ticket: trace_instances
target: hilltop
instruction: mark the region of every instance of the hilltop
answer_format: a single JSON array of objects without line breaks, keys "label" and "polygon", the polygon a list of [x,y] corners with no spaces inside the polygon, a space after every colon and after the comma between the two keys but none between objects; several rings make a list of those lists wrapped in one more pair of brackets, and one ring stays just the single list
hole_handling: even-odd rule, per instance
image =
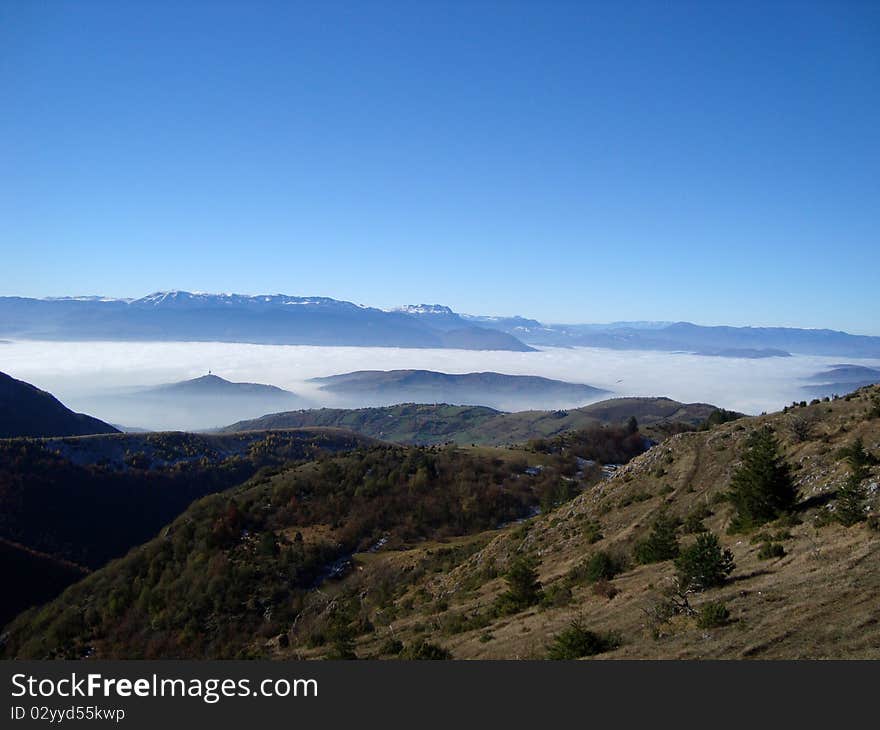
[{"label": "hilltop", "polygon": [[362,405],[387,405],[412,402],[487,406],[504,410],[514,410],[526,408],[533,404],[575,406],[595,399],[609,392],[586,384],[564,382],[542,377],[522,375],[510,375],[493,372],[454,374],[423,370],[369,370],[310,379],[324,391],[352,397]]},{"label": "hilltop", "polygon": [[249,396],[260,395],[285,399],[296,399],[295,394],[275,386],[262,384],[242,382],[232,382],[213,374],[209,374],[192,379],[143,389],[141,392],[156,395],[185,396],[205,396],[209,397],[245,395]]},{"label": "hilltop", "polygon": [[699,426],[717,410],[715,406],[699,403],[685,404],[666,398],[632,398],[609,399],[576,409],[548,411],[528,411],[505,413],[488,407],[416,404],[410,403],[384,407],[353,409],[316,409],[274,414],[229,425],[221,431],[230,432],[258,429],[300,428],[310,426],[328,426],[344,428],[372,437],[397,443],[426,445],[447,443],[493,445],[523,443],[532,439],[549,437],[599,424],[621,424],[634,416],[642,427],[656,427],[650,433],[659,435],[669,428]]},{"label": "hilltop", "polygon": [[41,390],[30,384],[13,378],[5,373],[0,373],[0,438],[23,436],[31,437],[80,435],[119,432],[116,428],[96,418],[71,411],[49,393]]},{"label": "hilltop", "polygon": [[814,397],[821,397],[847,393],[859,388],[880,382],[880,369],[857,365],[847,364],[838,364],[825,371],[817,373],[809,379],[813,382],[803,388],[806,393]]}]

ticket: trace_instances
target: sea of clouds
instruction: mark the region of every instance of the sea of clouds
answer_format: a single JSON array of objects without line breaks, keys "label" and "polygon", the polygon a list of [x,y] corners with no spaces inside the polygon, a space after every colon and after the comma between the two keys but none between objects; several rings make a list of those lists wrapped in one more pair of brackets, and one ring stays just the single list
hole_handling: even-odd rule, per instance
[{"label": "sea of clouds", "polygon": [[[204,375],[209,371],[229,380],[273,384],[306,397],[310,405],[351,407],[359,404],[326,394],[307,382],[309,378],[367,369],[425,369],[451,373],[486,371],[539,376],[596,386],[621,396],[667,396],[683,402],[705,402],[751,414],[777,410],[789,402],[807,397],[801,389],[807,377],[844,361],[878,367],[880,360],[843,360],[839,357],[797,356],[788,358],[736,359],[654,351],[625,351],[591,348],[546,348],[536,352],[477,351],[386,348],[288,346],[229,343],[159,342],[63,342],[17,341],[0,344],[0,370],[51,392],[69,407],[115,424],[156,429],[208,428],[225,424],[201,421],[197,412],[186,418],[149,411],[139,412],[132,398],[113,398],[139,387],[179,381]],[[262,414],[241,412],[227,422]],[[535,402],[530,407],[561,407]]]}]

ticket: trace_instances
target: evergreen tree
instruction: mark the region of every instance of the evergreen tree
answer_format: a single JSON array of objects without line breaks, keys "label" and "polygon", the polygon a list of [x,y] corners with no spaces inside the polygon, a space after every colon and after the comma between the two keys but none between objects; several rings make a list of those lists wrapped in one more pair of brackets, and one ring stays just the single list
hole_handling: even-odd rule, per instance
[{"label": "evergreen tree", "polygon": [[675,562],[680,590],[684,593],[691,591],[702,591],[723,584],[726,578],[734,569],[735,565],[731,551],[727,549],[722,550],[719,540],[713,533],[703,533],[698,536],[695,543],[681,551]]},{"label": "evergreen tree", "polygon": [[850,474],[844,484],[838,491],[834,515],[837,521],[846,526],[851,526],[866,519],[865,508],[867,493],[861,483],[869,476],[868,466],[876,462],[875,458],[865,450],[861,438],[857,438],[851,446],[841,450],[839,454],[850,464]]},{"label": "evergreen tree", "polygon": [[837,454],[839,458],[844,459],[853,471],[860,473],[862,479],[867,478],[867,468],[877,463],[877,459],[864,448],[863,440],[859,437],[854,440],[852,444],[839,450]]},{"label": "evergreen tree", "polygon": [[625,427],[626,433],[630,435],[634,434],[639,431],[639,427],[638,422],[635,416],[630,416],[627,422]]},{"label": "evergreen tree", "polygon": [[538,576],[534,559],[522,557],[514,562],[506,574],[508,589],[499,599],[505,613],[516,612],[540,602],[543,596],[543,591]]},{"label": "evergreen tree", "polygon": [[768,427],[756,431],[751,435],[743,461],[732,477],[730,499],[736,510],[732,526],[734,530],[747,529],[770,521],[795,507],[797,492],[792,480],[789,466],[780,454],[778,442]]},{"label": "evergreen tree", "polygon": [[679,547],[677,535],[678,520],[663,512],[653,521],[651,533],[647,538],[636,545],[634,555],[638,562],[644,564],[654,563],[674,559],[679,553]]}]

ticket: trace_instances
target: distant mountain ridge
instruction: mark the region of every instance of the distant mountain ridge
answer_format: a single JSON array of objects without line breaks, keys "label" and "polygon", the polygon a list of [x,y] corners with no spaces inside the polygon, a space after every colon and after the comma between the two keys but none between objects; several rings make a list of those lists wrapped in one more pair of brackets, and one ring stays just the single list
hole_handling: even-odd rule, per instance
[{"label": "distant mountain ridge", "polygon": [[880,369],[850,364],[838,364],[825,371],[817,373],[809,378],[812,382],[804,387],[805,391],[814,397],[821,397],[844,394],[865,386],[880,383]]},{"label": "distant mountain ridge", "polygon": [[210,341],[285,344],[526,351],[542,347],[593,347],[613,349],[680,351],[722,357],[745,358],[785,356],[790,353],[846,357],[880,358],[880,336],[855,335],[836,330],[777,327],[702,326],[687,322],[630,321],[605,324],[549,324],[520,316],[461,315],[443,304],[411,304],[389,311],[325,297],[193,293],[184,291],[164,291],[136,299],[117,299],[97,296],[46,298],[0,297],[0,337],[26,339],[83,340]]},{"label": "distant mountain ridge", "polygon": [[608,325],[555,325],[525,326],[502,320],[496,326],[534,346],[589,347],[629,350],[687,351],[702,354],[728,357],[785,356],[791,353],[833,356],[880,358],[880,337],[851,334],[837,330],[770,327],[701,326],[687,322],[669,323],[620,323]]},{"label": "distant mountain ridge", "polygon": [[32,385],[0,372],[0,438],[30,437],[71,436],[97,434],[118,433],[118,429],[96,418],[75,412],[69,409],[48,392],[43,391]]},{"label": "distant mountain ridge", "polygon": [[13,338],[63,340],[175,341],[213,341],[267,344],[335,345],[527,351],[533,349],[508,333],[475,325],[462,319],[440,328],[405,312],[391,312],[324,297],[302,297],[279,294],[266,295],[212,294],[172,291],[155,293],[139,299],[116,299],[101,297],[73,297],[45,299],[0,296],[0,335]]}]

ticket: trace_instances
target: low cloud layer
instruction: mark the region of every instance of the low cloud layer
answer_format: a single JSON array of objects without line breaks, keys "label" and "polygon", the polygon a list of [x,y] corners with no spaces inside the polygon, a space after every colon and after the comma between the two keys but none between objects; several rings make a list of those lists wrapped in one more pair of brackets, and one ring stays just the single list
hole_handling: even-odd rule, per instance
[{"label": "low cloud layer", "polygon": [[[749,413],[777,410],[790,401],[806,397],[801,389],[806,378],[841,362],[841,358],[807,356],[745,360],[662,352],[622,351],[587,348],[550,348],[531,353],[381,348],[286,346],[223,343],[150,343],[98,342],[78,343],[20,341],[0,345],[0,370],[56,394],[69,407],[117,424],[158,429],[195,429],[223,425],[218,418],[229,422],[262,414],[232,412],[212,415],[209,423],[198,413],[168,413],[139,407],[127,394],[134,388],[184,380],[211,372],[229,380],[273,384],[303,396],[316,406],[355,406],[360,404],[325,393],[306,382],[309,378],[367,369],[417,368],[453,373],[483,371],[540,376],[596,386],[623,396],[667,396],[685,402],[701,401]],[[533,409],[578,405],[534,402]],[[871,366],[880,366],[879,360],[849,361]]]}]

